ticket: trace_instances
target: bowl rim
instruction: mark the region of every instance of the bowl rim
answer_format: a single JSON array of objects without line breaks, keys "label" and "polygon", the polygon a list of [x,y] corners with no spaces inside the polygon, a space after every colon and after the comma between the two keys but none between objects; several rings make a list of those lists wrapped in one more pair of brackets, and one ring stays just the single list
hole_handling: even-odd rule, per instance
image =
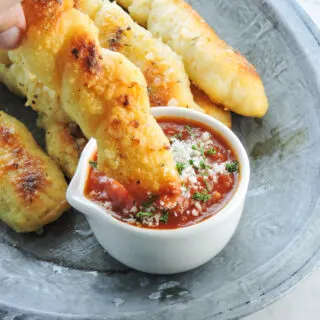
[{"label": "bowl rim", "polygon": [[155,229],[138,227],[127,223],[117,219],[110,214],[106,212],[106,209],[88,199],[84,194],[84,190],[89,168],[89,161],[92,157],[93,153],[97,151],[97,144],[95,139],[91,138],[82,152],[75,174],[69,185],[67,192],[67,199],[71,206],[85,215],[90,220],[102,219],[105,223],[110,223],[117,227],[132,232],[152,236],[169,236],[173,237],[178,236],[187,232],[192,233],[200,231],[208,226],[212,227],[222,222],[236,212],[238,207],[245,199],[249,183],[250,175],[250,168],[249,159],[244,147],[239,139],[227,126],[215,119],[198,111],[188,109],[179,107],[155,107],[151,109],[151,114],[156,118],[172,118],[176,117],[197,122],[206,126],[217,132],[229,143],[233,150],[240,165],[241,170],[241,174],[238,180],[238,184],[231,198],[222,209],[206,219],[192,225],[174,229]]}]

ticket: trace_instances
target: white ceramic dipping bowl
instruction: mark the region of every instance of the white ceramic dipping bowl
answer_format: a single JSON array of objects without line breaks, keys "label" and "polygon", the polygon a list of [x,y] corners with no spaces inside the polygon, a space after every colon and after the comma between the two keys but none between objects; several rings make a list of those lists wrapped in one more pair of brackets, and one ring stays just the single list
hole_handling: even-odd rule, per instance
[{"label": "white ceramic dipping bowl", "polygon": [[158,230],[136,227],[120,221],[113,217],[103,208],[89,200],[83,195],[89,169],[89,162],[97,148],[95,139],[90,139],[82,154],[77,169],[67,191],[67,199],[72,206],[85,215],[97,239],[110,255],[124,264],[139,271],[157,274],[172,274],[187,271],[202,265],[218,254],[226,245],[234,233],[242,213],[249,182],[250,170],[248,157],[244,148],[239,140],[232,131],[218,121],[206,115],[189,109],[174,107],[158,107],[152,109],[152,115],[156,118],[166,117],[190,119],[206,126],[221,134],[230,145],[235,154],[240,166],[240,175],[237,187],[230,201],[217,213],[211,217],[199,223],[187,227],[169,230]]}]

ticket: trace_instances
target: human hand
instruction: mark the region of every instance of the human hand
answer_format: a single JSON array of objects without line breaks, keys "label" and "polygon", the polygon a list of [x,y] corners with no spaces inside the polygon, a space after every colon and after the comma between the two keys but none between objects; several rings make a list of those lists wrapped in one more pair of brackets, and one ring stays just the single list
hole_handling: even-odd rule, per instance
[{"label": "human hand", "polygon": [[20,43],[23,37],[26,27],[26,23],[25,18],[22,7],[19,0],[0,0],[0,49],[9,50],[16,48]]}]

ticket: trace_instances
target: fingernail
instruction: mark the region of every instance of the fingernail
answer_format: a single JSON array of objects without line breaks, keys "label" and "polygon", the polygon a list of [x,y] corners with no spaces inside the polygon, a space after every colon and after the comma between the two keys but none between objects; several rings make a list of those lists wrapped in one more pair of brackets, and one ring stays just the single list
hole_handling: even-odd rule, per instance
[{"label": "fingernail", "polygon": [[13,27],[1,33],[0,34],[0,49],[9,50],[15,49],[19,44],[21,40],[21,33],[20,29],[16,27]]}]

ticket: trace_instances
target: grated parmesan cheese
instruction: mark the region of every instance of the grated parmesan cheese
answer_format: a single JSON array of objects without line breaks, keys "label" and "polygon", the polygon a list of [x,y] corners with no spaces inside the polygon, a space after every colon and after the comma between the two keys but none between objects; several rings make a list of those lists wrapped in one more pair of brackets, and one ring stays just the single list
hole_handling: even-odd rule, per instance
[{"label": "grated parmesan cheese", "polygon": [[154,56],[152,52],[150,52],[146,54],[145,58],[148,60],[154,60]]},{"label": "grated parmesan cheese", "polygon": [[198,216],[199,214],[197,210],[193,209],[192,212],[193,217],[194,216]]},{"label": "grated parmesan cheese", "polygon": [[130,212],[135,213],[137,212],[137,207],[135,206],[133,206],[130,211]]},{"label": "grated parmesan cheese", "polygon": [[209,173],[210,175],[225,174],[227,173],[226,166],[226,164],[229,162],[225,162],[221,163],[215,163],[213,164],[211,170],[210,168]]},{"label": "grated parmesan cheese", "polygon": [[210,134],[209,132],[204,132],[202,135],[202,139],[206,141],[210,140],[211,135]]},{"label": "grated parmesan cheese", "polygon": [[178,106],[179,104],[177,100],[173,98],[171,98],[168,103],[168,106]]},{"label": "grated parmesan cheese", "polygon": [[153,82],[155,86],[160,86],[162,82],[160,78],[158,77],[154,78],[154,81]]}]

